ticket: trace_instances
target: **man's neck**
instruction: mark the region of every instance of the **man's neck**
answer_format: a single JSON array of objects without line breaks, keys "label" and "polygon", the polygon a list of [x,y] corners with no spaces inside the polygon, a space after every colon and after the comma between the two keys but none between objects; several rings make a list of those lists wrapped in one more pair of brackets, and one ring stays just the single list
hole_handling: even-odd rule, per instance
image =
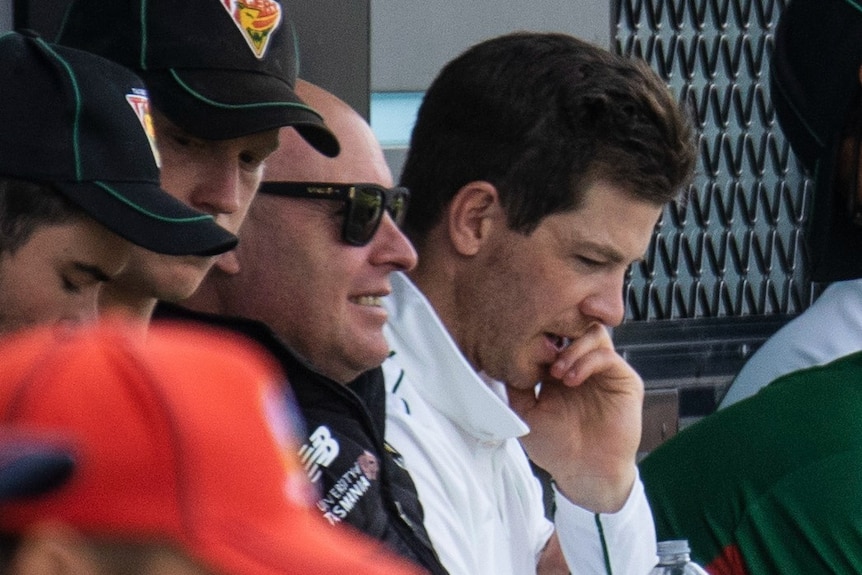
[{"label": "man's neck", "polygon": [[112,289],[109,285],[104,287],[100,296],[100,309],[103,314],[120,316],[135,322],[139,322],[145,326],[149,324],[158,300],[154,298],[122,290]]}]

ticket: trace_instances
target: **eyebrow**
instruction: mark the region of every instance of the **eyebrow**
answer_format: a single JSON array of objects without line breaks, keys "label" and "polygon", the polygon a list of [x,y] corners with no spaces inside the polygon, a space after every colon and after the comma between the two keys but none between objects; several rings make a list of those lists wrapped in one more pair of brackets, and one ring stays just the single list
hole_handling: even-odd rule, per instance
[{"label": "eyebrow", "polygon": [[99,267],[95,265],[92,265],[79,262],[75,262],[73,266],[76,270],[89,275],[99,282],[103,282],[105,283],[109,282],[113,279]]}]

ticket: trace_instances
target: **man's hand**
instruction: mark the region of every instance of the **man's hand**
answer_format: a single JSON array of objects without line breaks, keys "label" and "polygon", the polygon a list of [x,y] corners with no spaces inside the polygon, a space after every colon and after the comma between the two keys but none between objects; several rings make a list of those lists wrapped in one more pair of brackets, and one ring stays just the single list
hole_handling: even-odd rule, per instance
[{"label": "man's hand", "polygon": [[627,499],[636,476],[635,457],[640,440],[643,397],[643,382],[636,372],[614,349],[608,330],[603,325],[595,324],[584,335],[562,351],[537,391],[508,388],[510,405],[531,428],[531,432],[520,439],[531,460],[551,474],[559,490],[572,502],[594,512],[608,513],[618,511]]}]

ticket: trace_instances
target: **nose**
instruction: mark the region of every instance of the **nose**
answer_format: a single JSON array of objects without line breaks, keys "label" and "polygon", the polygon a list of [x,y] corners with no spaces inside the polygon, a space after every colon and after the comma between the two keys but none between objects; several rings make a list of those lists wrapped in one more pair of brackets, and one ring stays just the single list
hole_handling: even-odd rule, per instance
[{"label": "nose", "polygon": [[212,160],[196,172],[195,179],[191,184],[192,190],[189,196],[189,202],[192,207],[215,216],[222,214],[232,214],[238,211],[241,205],[240,174],[237,166],[225,158],[221,158],[214,154]]},{"label": "nose", "polygon": [[610,327],[618,326],[623,321],[625,308],[623,298],[624,274],[620,274],[607,281],[597,282],[588,296],[581,301],[580,311],[584,316],[592,318],[604,325]]},{"label": "nose", "polygon": [[387,211],[384,215],[379,228],[372,239],[371,244],[372,251],[371,258],[374,265],[389,265],[396,271],[409,271],[417,265],[418,257],[413,245],[398,227]]}]

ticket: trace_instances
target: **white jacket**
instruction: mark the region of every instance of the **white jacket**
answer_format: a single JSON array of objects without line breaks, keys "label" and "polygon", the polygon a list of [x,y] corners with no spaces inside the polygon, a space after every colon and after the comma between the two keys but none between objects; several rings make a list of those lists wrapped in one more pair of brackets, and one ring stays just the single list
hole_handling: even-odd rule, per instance
[{"label": "white jacket", "polygon": [[[451,575],[534,575],[540,554],[555,528],[544,516],[541,488],[517,439],[530,429],[508,406],[504,385],[479,376],[464,358],[422,293],[402,274],[392,274],[393,294],[385,300],[390,319],[384,333],[394,354],[383,364],[387,390],[387,441],[400,452],[416,485],[425,513],[425,525],[439,557]],[[572,573],[645,575],[656,562],[654,524],[639,478],[623,509],[614,514],[598,515],[574,505],[556,492],[556,528]]]}]

